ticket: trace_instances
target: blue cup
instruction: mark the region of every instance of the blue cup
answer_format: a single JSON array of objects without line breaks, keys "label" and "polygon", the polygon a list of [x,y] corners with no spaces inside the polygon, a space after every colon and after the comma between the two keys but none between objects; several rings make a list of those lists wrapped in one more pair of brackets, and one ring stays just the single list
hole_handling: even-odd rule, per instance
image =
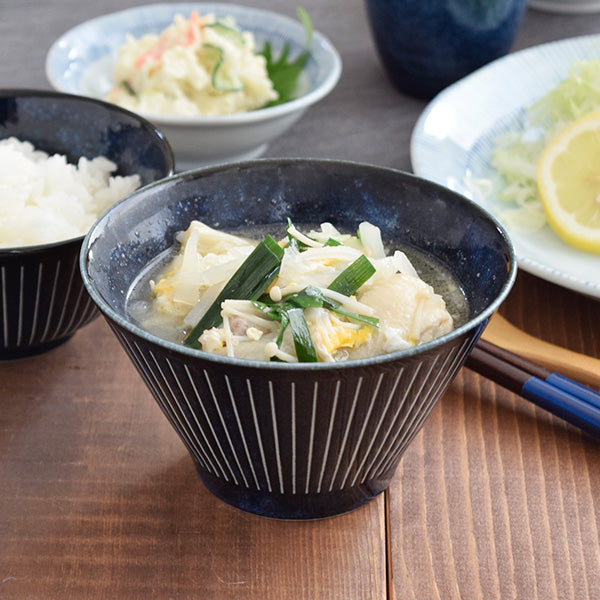
[{"label": "blue cup", "polygon": [[528,0],[365,0],[370,26],[379,56],[385,70],[393,85],[402,92],[415,97],[429,99],[447,86],[487,63],[506,54],[513,45]]}]

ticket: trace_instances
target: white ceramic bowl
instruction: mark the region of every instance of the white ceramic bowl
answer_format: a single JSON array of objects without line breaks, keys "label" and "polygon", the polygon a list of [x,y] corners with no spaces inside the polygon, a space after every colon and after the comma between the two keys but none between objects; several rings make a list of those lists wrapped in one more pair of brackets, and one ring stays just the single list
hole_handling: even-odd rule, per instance
[{"label": "white ceramic bowl", "polygon": [[[180,13],[187,17],[193,9],[201,14],[212,13],[218,16],[232,16],[242,30],[253,31],[259,50],[268,39],[275,53],[281,51],[287,42],[290,47],[290,56],[294,57],[303,51],[305,44],[305,32],[299,21],[264,10],[220,3],[173,3],[142,6],[102,16],[86,22],[66,32],[51,46],[46,59],[46,74],[51,85],[58,90],[102,99],[113,86],[112,71],[118,48],[124,42],[127,32],[138,38],[145,33],[159,33],[171,23],[175,14]],[[315,31],[313,35],[310,57],[300,78],[298,98],[283,104],[240,114],[209,117],[170,117],[147,114],[142,114],[163,131],[172,146],[178,170],[257,157],[265,151],[268,143],[289,129],[309,107],[325,96],[333,89],[340,77],[342,65],[338,52],[324,36]]]}]

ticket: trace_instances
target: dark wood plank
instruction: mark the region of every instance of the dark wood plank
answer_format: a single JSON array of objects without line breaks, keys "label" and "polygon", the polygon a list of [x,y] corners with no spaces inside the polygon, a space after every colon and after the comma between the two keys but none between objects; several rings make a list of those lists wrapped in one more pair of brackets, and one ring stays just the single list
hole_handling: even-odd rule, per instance
[{"label": "dark wood plank", "polygon": [[[390,508],[393,573],[398,598],[507,598],[550,599],[598,597],[600,586],[600,467],[600,444],[570,425],[464,368],[403,458],[390,490]],[[542,338],[580,352],[600,356],[600,307],[597,301],[565,290],[522,272],[502,311],[513,323]]]},{"label": "dark wood plank", "polygon": [[386,598],[385,510],[383,496],[355,512],[332,519],[296,523],[264,519],[233,509],[212,496],[199,481],[191,459],[101,318],[79,332],[66,344],[42,356],[0,364],[1,400],[0,433],[0,598],[7,599],[180,598],[243,599]]}]

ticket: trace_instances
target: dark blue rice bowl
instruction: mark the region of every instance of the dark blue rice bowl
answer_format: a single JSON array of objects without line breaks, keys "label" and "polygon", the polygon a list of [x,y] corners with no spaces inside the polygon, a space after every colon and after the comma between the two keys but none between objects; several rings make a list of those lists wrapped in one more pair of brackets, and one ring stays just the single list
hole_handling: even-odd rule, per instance
[{"label": "dark blue rice bowl", "polygon": [[[12,137],[31,142],[36,149],[52,154],[66,155],[68,161],[76,164],[80,157],[92,158],[102,155],[116,163],[118,175],[139,174],[142,186],[173,173],[173,156],[170,146],[160,131],[141,117],[110,104],[88,98],[50,91],[7,89],[0,91],[0,139]],[[79,254],[84,236],[43,245],[0,248],[0,360],[14,359],[42,353],[66,341],[80,328],[98,316],[99,312],[84,288],[79,269]]]}]

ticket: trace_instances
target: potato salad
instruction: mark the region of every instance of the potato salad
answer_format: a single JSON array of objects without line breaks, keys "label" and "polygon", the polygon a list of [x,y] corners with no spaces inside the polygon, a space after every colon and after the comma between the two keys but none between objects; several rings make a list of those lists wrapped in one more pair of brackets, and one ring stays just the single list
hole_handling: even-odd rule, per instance
[{"label": "potato salad", "polygon": [[137,39],[130,35],[120,48],[114,71],[115,86],[107,96],[107,100],[134,111],[149,114],[182,116],[219,115],[244,112],[260,108],[279,97],[267,73],[265,57],[255,52],[255,41],[252,32],[241,31],[232,18],[217,19],[212,13],[202,16],[193,11],[188,19],[181,15],[176,15],[173,22],[160,35],[148,34]]},{"label": "potato salad", "polygon": [[191,347],[226,356],[258,360],[275,360],[287,362],[329,362],[368,357],[410,348],[445,334],[453,328],[453,320],[442,297],[418,275],[405,253],[397,250],[387,256],[378,227],[366,222],[359,224],[357,235],[343,234],[328,222],[304,234],[289,221],[286,237],[278,241],[269,235],[259,242],[216,230],[194,220],[180,238],[181,247],[172,261],[151,282],[152,309],[142,326],[160,335],[169,329],[177,334],[167,336]]}]

